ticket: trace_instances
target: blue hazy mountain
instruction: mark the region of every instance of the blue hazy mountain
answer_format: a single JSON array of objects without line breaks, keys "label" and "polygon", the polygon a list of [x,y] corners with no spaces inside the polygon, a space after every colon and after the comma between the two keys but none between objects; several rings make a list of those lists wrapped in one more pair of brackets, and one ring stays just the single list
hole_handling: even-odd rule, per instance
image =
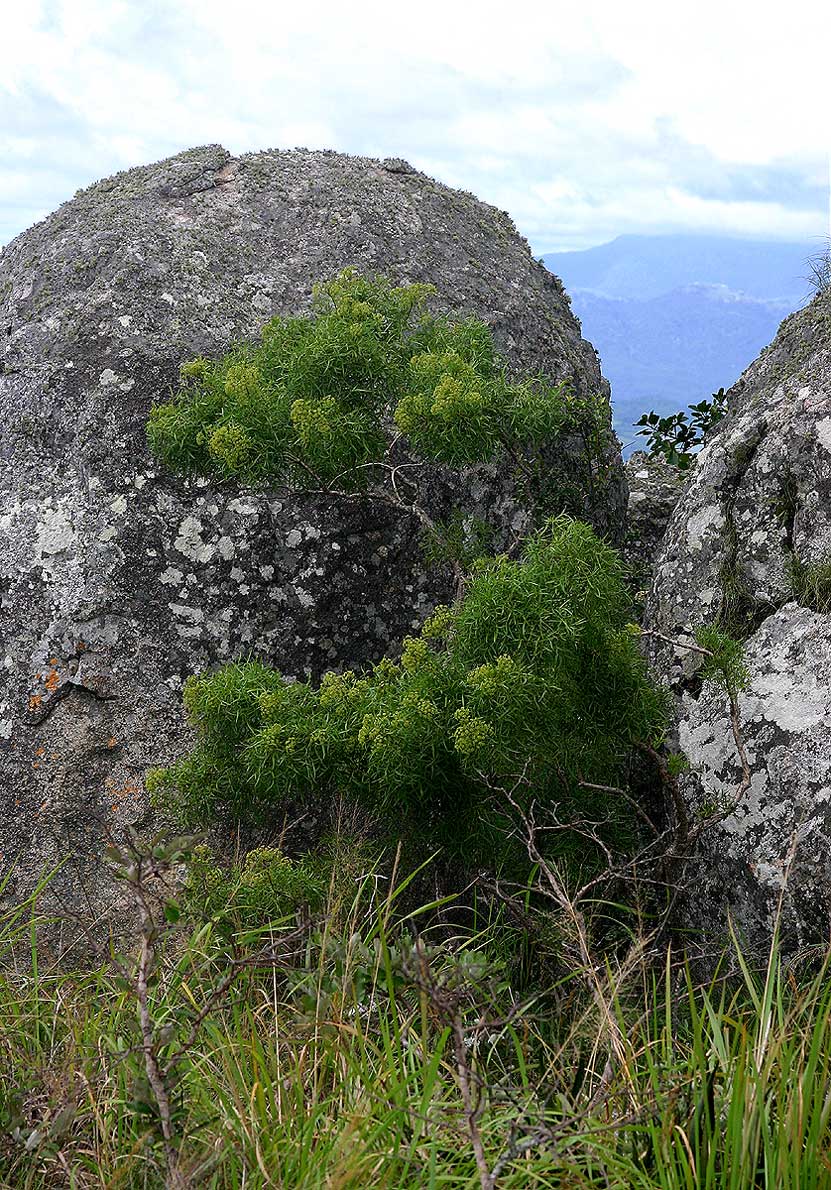
[{"label": "blue hazy mountain", "polygon": [[643,301],[608,298],[585,290],[572,293],[572,307],[582,323],[583,333],[599,351],[605,376],[611,381],[616,428],[624,441],[632,439],[632,424],[649,408],[666,414],[708,397],[721,386],[729,387],[775,335],[781,321],[798,303],[753,299],[722,286],[695,284]]},{"label": "blue hazy mountain", "polygon": [[563,279],[569,292],[579,289],[589,289],[605,296],[625,299],[646,300],[692,284],[721,285],[754,298],[786,301],[798,305],[806,296],[808,289],[806,260],[823,246],[818,242],[791,242],[754,240],[702,235],[684,234],[647,236],[623,235],[608,243],[587,250],[547,254],[543,259],[547,267]]},{"label": "blue hazy mountain", "polygon": [[616,428],[625,443],[634,437],[633,422],[648,408],[667,414],[708,396],[721,386],[728,387],[771,340],[783,318],[804,303],[810,292],[807,261],[818,249],[817,244],[768,242],[693,235],[623,236],[607,244],[583,251],[545,255],[545,264],[563,280],[585,335],[599,351],[605,376],[611,381]]}]

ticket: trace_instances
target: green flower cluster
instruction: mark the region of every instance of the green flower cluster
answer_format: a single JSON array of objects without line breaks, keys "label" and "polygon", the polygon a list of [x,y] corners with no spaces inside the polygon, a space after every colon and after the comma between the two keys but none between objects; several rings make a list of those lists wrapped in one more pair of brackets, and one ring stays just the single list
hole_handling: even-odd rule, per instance
[{"label": "green flower cluster", "polygon": [[455,618],[453,609],[445,605],[438,605],[422,626],[421,635],[424,640],[437,642],[446,641],[451,634]]},{"label": "green flower cluster", "polygon": [[319,862],[308,860],[293,861],[278,849],[266,847],[251,849],[240,864],[222,865],[208,846],[200,844],[191,856],[184,888],[183,907],[188,915],[201,920],[212,919],[227,933],[258,930],[288,917],[303,907],[316,907],[322,902],[326,889],[326,872]]},{"label": "green flower cluster", "polygon": [[462,757],[466,759],[473,758],[480,762],[486,760],[489,747],[493,742],[495,735],[494,728],[482,718],[473,714],[469,709],[463,707],[458,709],[454,714],[454,719],[457,725],[453,733],[453,740],[455,748]]},{"label": "green flower cluster", "polygon": [[218,426],[211,434],[208,443],[209,454],[224,471],[234,474],[243,472],[248,464],[252,455],[253,443],[245,429],[236,422],[230,421]]},{"label": "green flower cluster", "polygon": [[261,377],[259,369],[253,362],[243,360],[228,367],[224,379],[224,389],[227,396],[238,403],[243,402],[249,397],[257,394],[261,386]]},{"label": "green flower cluster", "polygon": [[313,441],[323,438],[332,433],[332,420],[337,414],[337,405],[333,398],[328,397],[318,401],[298,399],[291,406],[290,415],[292,423],[304,448],[309,448]]},{"label": "green flower cluster", "polygon": [[481,694],[490,697],[495,697],[498,693],[510,689],[522,672],[522,668],[517,663],[514,658],[506,654],[502,654],[493,662],[478,667],[470,672],[467,679],[469,685]]},{"label": "green flower cluster", "polygon": [[400,666],[409,674],[413,674],[425,668],[429,663],[432,655],[428,644],[424,639],[408,637],[403,642]]}]

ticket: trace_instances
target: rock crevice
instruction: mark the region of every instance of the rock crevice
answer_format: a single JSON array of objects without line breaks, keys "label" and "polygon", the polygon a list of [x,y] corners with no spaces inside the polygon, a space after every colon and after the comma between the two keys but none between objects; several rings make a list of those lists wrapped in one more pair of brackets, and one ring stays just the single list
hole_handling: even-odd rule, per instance
[{"label": "rock crevice", "polygon": [[[823,433],[831,418],[831,295],[824,295],[784,322],[777,338],[728,394],[729,414],[701,454],[667,529],[646,611],[645,627],[673,637],[712,621],[744,640],[750,676],[749,690],[740,699],[742,729],[751,762],[751,789],[733,814],[703,835],[686,902],[687,922],[710,936],[725,936],[731,919],[752,946],[764,950],[780,908],[788,946],[827,940],[831,910],[831,615],[802,603],[794,569],[821,566],[831,561],[831,436]],[[711,683],[695,684],[700,658],[651,638],[652,661],[675,691],[674,739],[692,765],[682,784],[692,817],[727,804],[738,783],[738,762],[723,697]]]}]

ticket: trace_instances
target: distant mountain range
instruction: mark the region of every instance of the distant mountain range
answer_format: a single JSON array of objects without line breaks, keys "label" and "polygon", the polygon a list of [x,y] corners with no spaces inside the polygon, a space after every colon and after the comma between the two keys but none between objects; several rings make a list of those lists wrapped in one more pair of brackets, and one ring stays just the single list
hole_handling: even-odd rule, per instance
[{"label": "distant mountain range", "polygon": [[616,428],[625,444],[635,437],[633,422],[647,409],[670,413],[732,384],[775,334],[783,318],[806,302],[810,294],[807,260],[819,250],[820,244],[769,242],[692,235],[626,236],[589,250],[545,255],[544,264],[563,280],[585,335],[599,351],[605,376],[611,381]]}]

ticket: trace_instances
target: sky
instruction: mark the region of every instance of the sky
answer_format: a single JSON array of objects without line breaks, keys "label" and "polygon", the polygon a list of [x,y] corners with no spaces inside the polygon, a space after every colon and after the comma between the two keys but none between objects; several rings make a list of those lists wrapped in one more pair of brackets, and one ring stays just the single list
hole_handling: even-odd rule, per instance
[{"label": "sky", "polygon": [[507,210],[536,253],[588,247],[624,234],[684,231],[820,242],[829,234],[829,148],[831,141],[826,58],[831,22],[820,4],[798,0],[769,9],[746,0],[703,0],[682,6],[669,0],[546,0],[418,0],[418,4],[265,0],[5,0],[2,17],[4,70],[0,82],[0,245],[41,218],[80,188],[102,177],[204,143],[222,143],[234,154],[268,148],[329,148],[366,155],[404,157],[419,169]]}]

